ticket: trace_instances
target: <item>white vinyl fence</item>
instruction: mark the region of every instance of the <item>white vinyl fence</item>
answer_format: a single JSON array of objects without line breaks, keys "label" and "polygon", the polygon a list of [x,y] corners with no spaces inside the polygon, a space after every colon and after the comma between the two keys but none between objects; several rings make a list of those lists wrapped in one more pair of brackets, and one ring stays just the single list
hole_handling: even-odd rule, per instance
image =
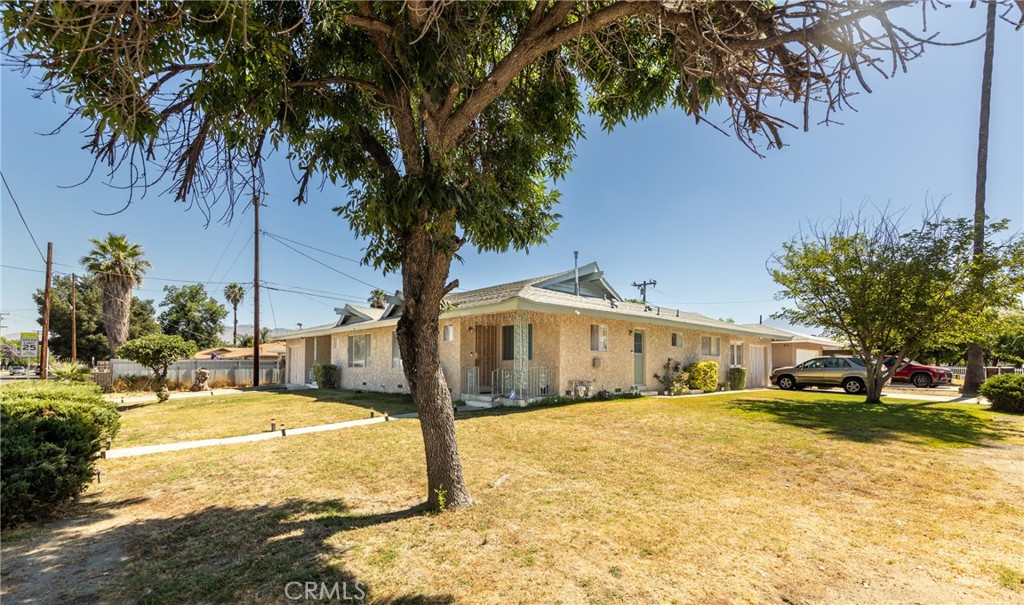
[{"label": "white vinyl fence", "polygon": [[[167,380],[187,384],[195,382],[196,369],[203,368],[209,371],[209,381],[214,384],[222,383],[226,386],[244,386],[251,385],[253,381],[253,360],[181,360],[171,365],[168,370]],[[116,382],[121,376],[152,376],[153,372],[150,368],[129,360],[115,359],[110,361],[112,381]],[[280,384],[284,381],[282,365],[276,360],[260,360],[260,385]]]},{"label": "white vinyl fence", "polygon": [[[986,367],[986,374],[989,376],[997,374],[1005,374],[1009,373],[1018,374],[1024,374],[1024,368],[1002,367]],[[966,366],[950,366],[950,370],[955,377],[964,378],[966,374]]]}]

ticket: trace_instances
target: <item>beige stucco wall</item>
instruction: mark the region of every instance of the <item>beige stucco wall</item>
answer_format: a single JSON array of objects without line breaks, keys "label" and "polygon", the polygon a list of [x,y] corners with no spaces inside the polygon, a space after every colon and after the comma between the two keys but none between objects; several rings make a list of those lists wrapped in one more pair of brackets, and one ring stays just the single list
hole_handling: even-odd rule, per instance
[{"label": "beige stucco wall", "polygon": [[772,369],[793,366],[796,362],[796,350],[800,349],[813,350],[815,356],[822,355],[823,348],[820,344],[805,343],[776,342],[772,344]]},{"label": "beige stucco wall", "polygon": [[[653,375],[663,373],[665,364],[669,358],[687,363],[705,360],[717,361],[719,368],[719,383],[726,383],[730,342],[743,345],[743,360],[745,367],[750,359],[749,346],[754,345],[765,346],[766,375],[770,341],[766,339],[707,331],[700,331],[639,321],[617,320],[570,315],[558,315],[561,332],[560,370],[561,392],[567,391],[571,380],[592,380],[594,389],[628,391],[634,384],[634,331],[643,330],[645,342],[643,389],[658,390],[663,386]],[[608,352],[595,352],[590,350],[591,324],[608,325]],[[721,339],[720,356],[705,356],[700,354],[701,336],[713,336]],[[671,340],[673,331],[683,335],[682,347],[672,347]],[[600,359],[600,367],[594,367],[594,359]]]},{"label": "beige stucco wall", "polygon": [[[392,368],[392,337],[395,327],[391,325],[363,331],[351,331],[332,335],[331,362],[338,366],[341,378],[340,383],[342,388],[356,390],[365,390],[385,392],[410,392],[401,367]],[[370,338],[369,357],[366,367],[348,367],[348,337],[368,334]]]}]

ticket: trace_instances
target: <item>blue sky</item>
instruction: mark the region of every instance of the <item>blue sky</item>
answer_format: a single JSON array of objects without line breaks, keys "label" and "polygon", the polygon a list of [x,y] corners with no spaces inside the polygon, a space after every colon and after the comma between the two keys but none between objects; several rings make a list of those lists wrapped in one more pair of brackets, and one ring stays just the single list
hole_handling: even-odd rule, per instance
[{"label": "blue sky", "polygon": [[[562,191],[561,226],[546,244],[527,253],[481,254],[467,249],[451,271],[466,289],[572,268],[572,250],[579,250],[581,263],[597,261],[621,295],[637,296],[630,282],[653,278],[659,283],[647,296],[654,303],[752,323],[780,308],[764,261],[804,223],[829,219],[866,201],[909,208],[909,218],[917,218],[927,199],[947,196],[945,214],[968,216],[973,210],[982,44],[963,47],[933,48],[890,81],[872,76],[873,94],[861,94],[839,118],[845,125],[784,132],[786,147],[759,159],[737,141],[672,110],[606,134],[591,119],[572,172],[556,186]],[[201,281],[222,299],[223,282],[252,282],[251,213],[226,224],[205,222],[203,215],[153,191],[115,216],[99,216],[123,207],[126,193],[105,184],[100,172],[85,184],[67,189],[87,176],[93,161],[82,148],[84,123],[71,121],[59,135],[41,137],[66,119],[68,109],[50,99],[34,100],[29,90],[33,83],[7,68],[2,73],[0,165],[41,247],[54,242],[55,272],[81,271],[77,261],[89,248],[88,239],[113,231],[143,245],[153,266],[139,296],[160,301],[166,284]],[[262,297],[262,325],[284,329],[333,321],[333,307],[366,300],[370,284],[392,291],[400,287],[398,275],[385,276],[348,260],[300,248],[360,282],[318,265],[267,237],[263,242],[262,278],[276,288]],[[1016,232],[1024,220],[1024,34],[1001,22],[997,35],[988,190],[989,216],[1009,218]],[[273,165],[268,176],[269,197],[260,219],[266,231],[351,259],[361,258],[363,245],[330,209],[345,198],[342,189],[325,189],[300,208],[291,203],[295,188],[286,167]],[[1,286],[5,333],[39,329],[32,292],[43,285],[42,263],[6,192],[2,192]],[[983,32],[984,12],[960,3],[929,18],[929,30],[958,40]],[[240,323],[251,323],[252,296],[239,309]]]}]

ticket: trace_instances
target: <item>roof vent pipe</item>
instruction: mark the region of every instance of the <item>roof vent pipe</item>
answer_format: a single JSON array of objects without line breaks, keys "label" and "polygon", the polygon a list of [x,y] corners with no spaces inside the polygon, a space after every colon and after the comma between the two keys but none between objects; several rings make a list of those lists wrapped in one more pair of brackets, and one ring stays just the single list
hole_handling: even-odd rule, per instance
[{"label": "roof vent pipe", "polygon": [[579,278],[578,261],[578,251],[574,251],[574,294],[578,297],[580,294]]}]

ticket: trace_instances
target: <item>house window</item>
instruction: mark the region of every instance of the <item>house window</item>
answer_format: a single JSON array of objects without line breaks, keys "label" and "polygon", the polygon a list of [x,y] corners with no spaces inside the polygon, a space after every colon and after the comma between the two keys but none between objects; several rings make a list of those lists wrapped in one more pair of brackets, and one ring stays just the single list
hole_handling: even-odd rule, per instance
[{"label": "house window", "polygon": [[608,349],[608,329],[606,325],[591,324],[590,331],[591,351],[600,352],[606,352]]},{"label": "house window", "polygon": [[348,367],[361,368],[368,367],[370,352],[370,337],[367,333],[362,335],[348,336]]},{"label": "house window", "polygon": [[703,336],[701,339],[701,354],[707,356],[720,356],[720,342],[722,340],[718,337],[713,337]]},{"label": "house window", "polygon": [[443,340],[447,342],[452,342],[454,339],[454,325],[445,325],[443,328]]},{"label": "house window", "polygon": [[734,343],[729,344],[729,365],[732,367],[742,366],[742,344]]},{"label": "house window", "polygon": [[[515,345],[514,336],[514,326],[510,325],[502,326],[502,360],[507,361],[514,360]],[[533,345],[533,333],[532,324],[528,324],[528,359],[532,359]]]},{"label": "house window", "polygon": [[683,335],[680,333],[672,333],[671,338],[671,347],[683,347]]},{"label": "house window", "polygon": [[399,344],[397,337],[397,331],[392,332],[392,354],[391,367],[394,369],[402,369],[402,363]]}]

